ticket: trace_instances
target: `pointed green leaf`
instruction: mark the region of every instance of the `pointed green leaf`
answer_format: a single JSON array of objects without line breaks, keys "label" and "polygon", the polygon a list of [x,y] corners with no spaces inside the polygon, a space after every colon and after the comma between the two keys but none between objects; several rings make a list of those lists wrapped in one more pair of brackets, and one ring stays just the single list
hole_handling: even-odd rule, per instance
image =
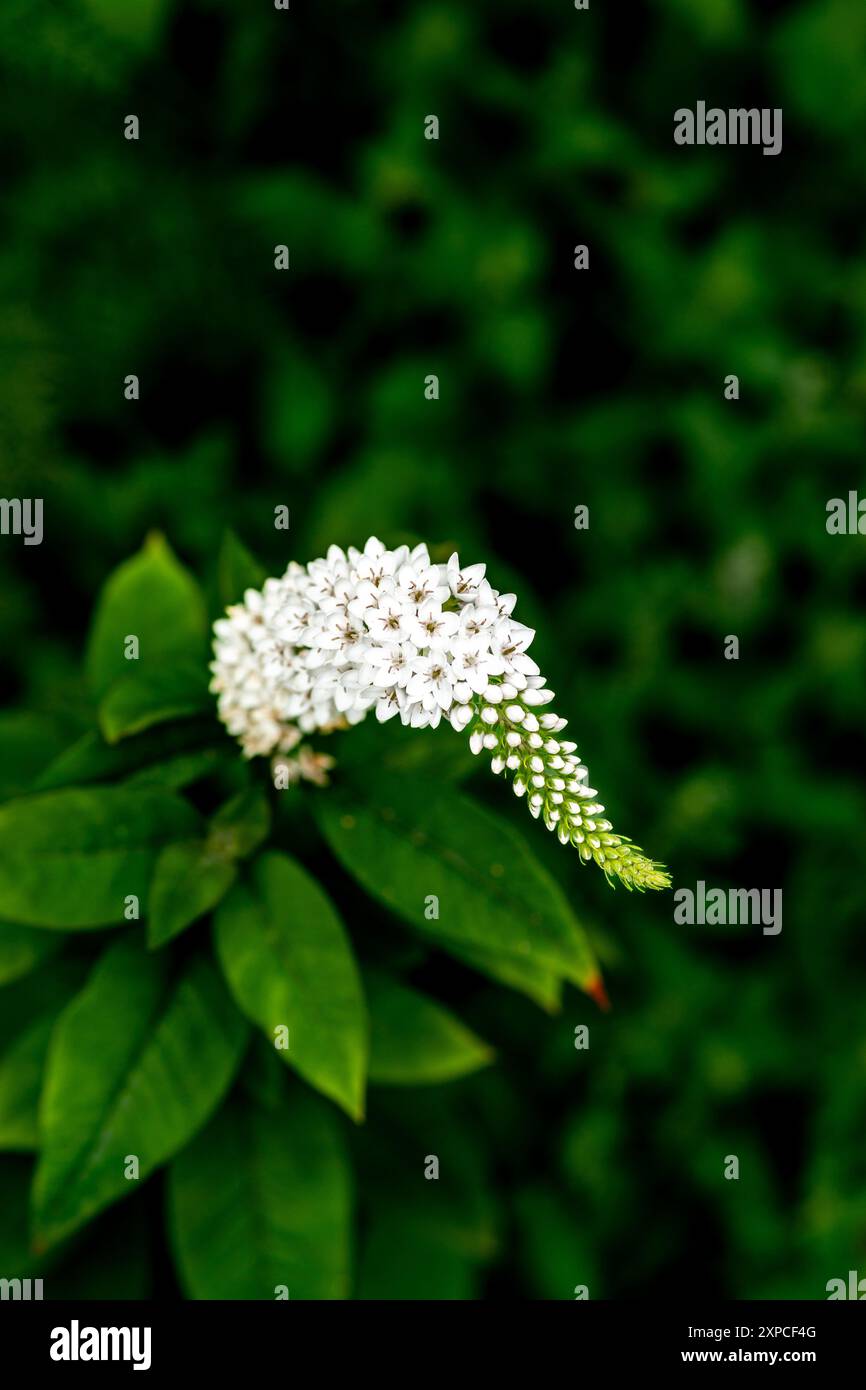
[{"label": "pointed green leaf", "polygon": [[[0,1150],[25,1151],[38,1148],[38,1104],[45,1059],[52,1029],[59,1014],[80,988],[87,969],[82,960],[61,958],[49,962],[41,969],[4,988],[0,994]],[[44,940],[47,933],[33,933]],[[47,935],[48,941],[58,939]]]},{"label": "pointed green leaf", "polygon": [[449,953],[463,961],[471,968],[523,994],[549,1013],[557,1013],[561,1007],[562,981],[556,974],[532,961],[522,957],[518,959],[474,946],[459,946],[454,942],[448,942]]},{"label": "pointed green leaf", "polygon": [[165,846],[158,856],[150,889],[148,912],[148,945],[152,949],[162,946],[216,906],[230,888],[237,875],[236,865],[214,856],[204,839]]},{"label": "pointed green leaf", "polygon": [[185,801],[159,789],[113,787],[37,794],[0,806],[0,913],[27,925],[60,928],[80,928],[112,925],[123,921],[125,897],[135,894],[144,906],[157,852],[164,844],[194,836],[200,825],[199,816]]},{"label": "pointed green leaf", "polygon": [[156,779],[160,767],[182,755],[206,757],[208,765],[212,766],[225,756],[225,743],[212,719],[191,721],[131,737],[111,746],[97,732],[89,732],[56,758],[34,784],[33,791],[54,790],[140,776],[142,781],[151,775]]},{"label": "pointed green leaf", "polygon": [[37,1240],[44,1248],[83,1225],[98,1212],[138,1186],[125,1175],[130,1155],[138,1159],[140,1179],[148,1176],[192,1138],[223,1098],[238,1066],[246,1040],[246,1027],[209,959],[195,957],[178,979],[171,980],[165,955],[148,954],[141,943],[128,936],[105,951],[84,987],[59,1017],[50,1046],[40,1110],[42,1150],[34,1182],[34,1217]]},{"label": "pointed green leaf", "polygon": [[225,762],[225,752],[219,749],[204,749],[198,752],[178,755],[137,771],[125,780],[127,786],[157,786],[169,790],[180,790],[199,782],[213,773]]},{"label": "pointed green leaf", "polygon": [[[599,974],[591,949],[561,889],[534,857],[521,835],[508,824],[453,788],[428,781],[377,776],[363,788],[346,786],[333,789],[315,801],[318,821],[334,853],[366,890],[448,950],[450,943],[507,957],[514,968],[523,960],[586,988]],[[430,897],[438,899],[438,918],[427,914]]]},{"label": "pointed green leaf", "polygon": [[176,720],[192,718],[212,710],[213,702],[208,690],[209,675],[204,660],[194,664],[177,658],[160,671],[125,674],[112,684],[99,706],[99,725],[105,738],[111,745],[154,726]]},{"label": "pointed green leaf", "polygon": [[230,888],[237,875],[237,861],[251,853],[266,838],[270,825],[270,808],[260,788],[251,788],[233,797],[211,818],[207,838],[167,846],[159,853],[150,890],[148,921],[148,944],[152,949],[161,946],[216,906]]},{"label": "pointed green leaf", "polygon": [[[222,967],[240,1007],[276,1045],[280,1057],[316,1088],[343,1107],[354,1119],[362,1118],[368,1047],[368,1024],[360,978],[349,939],[333,905],[314,879],[286,855],[271,851],[254,862],[249,882],[239,882],[219,907],[215,921],[215,942]],[[280,1047],[284,1034],[279,1030],[288,1030],[288,1047]]]},{"label": "pointed green leaf", "polygon": [[[150,535],[141,551],[118,567],[107,581],[99,599],[89,639],[86,662],[88,675],[96,695],[103,696],[117,679],[140,673],[151,675],[178,661],[187,662],[200,656],[206,662],[207,619],[204,601],[196,581],[179,562],[161,535]],[[128,660],[124,653],[127,637],[138,638],[139,660]]]},{"label": "pointed green leaf", "polygon": [[25,1151],[38,1149],[38,1104],[44,1067],[55,1017],[44,1014],[29,1024],[0,1055],[0,1151]]},{"label": "pointed green leaf", "polygon": [[3,1194],[2,1220],[0,1220],[0,1267],[7,1272],[3,1277],[15,1278],[38,1277],[42,1273],[39,1263],[30,1246],[27,1227],[27,1204],[32,1172],[32,1160],[22,1155],[0,1155],[0,1188]]},{"label": "pointed green leaf", "polygon": [[169,1223],[176,1262],[186,1294],[195,1299],[333,1300],[348,1295],[351,1198],[350,1178],[336,1112],[295,1083],[279,1105],[268,1109],[242,1096],[235,1097],[172,1165],[169,1177]]},{"label": "pointed green leaf", "polygon": [[443,1082],[469,1074],[491,1063],[493,1050],[442,1006],[415,990],[378,971],[369,971],[364,977],[371,1027],[369,1077],[370,1083],[400,1085],[419,1085]]}]

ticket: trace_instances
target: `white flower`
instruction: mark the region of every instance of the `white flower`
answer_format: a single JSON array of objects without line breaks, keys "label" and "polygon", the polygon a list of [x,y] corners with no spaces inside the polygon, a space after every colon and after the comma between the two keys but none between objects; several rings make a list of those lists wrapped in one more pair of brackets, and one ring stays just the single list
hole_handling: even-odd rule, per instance
[{"label": "white flower", "polygon": [[376,598],[369,604],[361,607],[360,603],[354,610],[358,617],[362,618],[374,642],[396,643],[409,639],[414,619],[414,611],[404,598],[390,587],[381,591],[372,590]]},{"label": "white flower", "polygon": [[382,646],[374,647],[369,651],[367,664],[364,669],[368,672],[371,684],[380,689],[405,688],[413,673],[413,663],[418,655],[418,650],[411,642],[397,642]]},{"label": "white flower", "polygon": [[448,583],[443,583],[439,567],[432,565],[422,557],[419,561],[410,561],[399,567],[396,576],[396,588],[405,600],[417,608],[432,600],[442,603],[450,594]]},{"label": "white flower", "polygon": [[428,653],[416,657],[412,664],[412,674],[406,686],[408,700],[419,703],[425,711],[430,712],[436,709],[449,710],[453,699],[453,683],[449,659],[445,650],[433,648]]},{"label": "white flower", "polygon": [[475,598],[480,584],[484,577],[486,569],[485,564],[476,564],[461,568],[458,556],[456,552],[451,555],[447,563],[447,579],[452,595],[462,602],[469,602]]},{"label": "white flower", "polygon": [[320,599],[320,610],[325,614],[337,612],[345,616],[349,614],[356,598],[357,586],[354,580],[347,575],[335,578],[328,587],[328,592]]},{"label": "white flower", "polygon": [[309,583],[308,594],[316,606],[321,607],[322,603],[335,599],[337,584],[349,576],[349,567],[347,558],[337,546],[331,546],[325,559],[313,561],[308,565]]},{"label": "white flower", "polygon": [[430,647],[444,648],[450,645],[459,628],[459,619],[456,613],[443,611],[438,600],[428,600],[419,606],[414,615],[407,619],[407,635],[419,650]]},{"label": "white flower", "polygon": [[511,619],[500,619],[495,623],[489,638],[491,650],[499,656],[504,664],[503,669],[509,681],[520,689],[524,689],[539,672],[537,664],[526,654],[526,649],[535,636],[534,630]]},{"label": "white flower", "polygon": [[315,611],[306,601],[298,597],[290,596],[276,609],[271,620],[271,625],[275,634],[280,640],[296,645],[306,645],[310,628]]},{"label": "white flower", "polygon": [[376,704],[375,711],[376,717],[379,722],[385,722],[395,715],[402,714],[406,704],[404,691],[395,687],[382,694]]},{"label": "white flower", "polygon": [[352,615],[336,611],[328,614],[317,635],[316,642],[318,651],[311,653],[311,664],[313,655],[320,656],[329,653],[339,653],[342,659],[356,659],[366,651],[365,642],[365,630],[362,623]]},{"label": "white flower", "polygon": [[348,555],[360,586],[368,584],[375,589],[379,588],[394,576],[399,567],[408,561],[409,555],[408,547],[404,545],[393,551],[388,550],[375,538],[369,538],[362,554],[349,547]]},{"label": "white flower", "polygon": [[493,603],[484,604],[472,602],[464,606],[460,614],[460,620],[459,629],[461,637],[469,639],[485,635],[485,641],[499,619],[498,611]]},{"label": "white flower", "polygon": [[489,650],[485,642],[478,636],[473,638],[461,637],[451,643],[453,679],[457,682],[465,683],[471,692],[480,695],[484,693],[490,683],[491,677],[501,675],[505,668],[504,663],[499,656]]}]

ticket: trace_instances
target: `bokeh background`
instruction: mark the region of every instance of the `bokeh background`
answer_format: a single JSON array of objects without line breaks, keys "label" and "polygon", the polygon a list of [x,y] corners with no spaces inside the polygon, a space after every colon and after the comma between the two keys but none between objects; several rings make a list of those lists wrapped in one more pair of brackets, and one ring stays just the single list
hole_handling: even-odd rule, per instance
[{"label": "bokeh background", "polygon": [[[864,704],[866,540],[826,534],[826,501],[865,485],[866,269],[862,212],[866,190],[866,10],[860,0],[700,0],[574,9],[569,0],[421,0],[241,5],[231,0],[5,0],[0,17],[0,496],[45,498],[44,544],[0,539],[0,745],[5,790],[18,789],[76,734],[88,705],[79,663],[93,598],[108,572],[157,527],[207,583],[227,523],[276,571],[338,543],[424,539],[488,564],[493,583],[519,593],[518,617],[538,628],[535,650],[615,824],[671,866],[675,885],[784,888],[784,931],[674,924],[672,895],[627,896],[529,825],[523,827],[594,935],[615,1007],[605,1016],[574,991],[553,1019],[519,996],[434,963],[420,974],[499,1050],[495,1068],[435,1092],[382,1094],[356,1143],[362,1198],[358,1295],[568,1299],[579,1282],[595,1297],[824,1297],[826,1280],[866,1269],[866,1116]],[[474,1197],[456,1243],[405,1219],[376,1139],[395,1129],[410,1136],[441,1105],[462,1137]],[[65,1274],[69,1292],[176,1293],[147,1192],[123,1205]],[[784,108],[784,150],[675,147],[673,110],[696,103]],[[24,1159],[2,1158],[8,1217]],[[506,811],[502,789],[483,771],[471,787]],[[289,537],[272,527],[277,504],[291,507]],[[141,400],[124,400],[126,374],[140,375]],[[290,246],[291,270],[274,270],[276,244]],[[575,244],[590,246],[590,269],[573,269]],[[128,113],[142,122],[139,142],[122,138]],[[439,142],[423,139],[425,115],[439,116]],[[723,1179],[728,1154],[740,1156],[740,1181]],[[740,401],[722,396],[729,373],[740,376]],[[572,1046],[579,1023],[590,1024],[589,1051]],[[724,660],[725,636],[739,636],[740,660]],[[439,375],[440,400],[424,399],[427,374]],[[589,506],[589,530],[574,530],[576,505]]]}]

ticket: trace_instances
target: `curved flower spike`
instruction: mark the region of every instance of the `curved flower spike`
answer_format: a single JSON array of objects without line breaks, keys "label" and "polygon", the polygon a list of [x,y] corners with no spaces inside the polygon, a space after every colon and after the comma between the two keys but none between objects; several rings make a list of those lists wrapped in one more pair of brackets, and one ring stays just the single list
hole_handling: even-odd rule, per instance
[{"label": "curved flower spike", "polygon": [[283,577],[267,579],[261,591],[252,589],[215,624],[212,691],[218,694],[219,716],[247,755],[294,754],[286,761],[290,779],[306,779],[322,785],[332,760],[303,744],[303,735],[356,725],[372,710],[382,723],[396,715],[410,728],[435,727],[446,718],[457,731],[467,731],[473,753],[489,752],[494,773],[511,775],[515,795],[526,796],[530,812],[581,854],[632,889],[669,887],[669,875],[625,837],[615,833],[572,743],[558,738],[567,722],[542,708],[554,698],[528,651],[535,632],[512,618],[516,596],[499,594],[486,580],[484,564],[463,567],[455,553],[446,564],[432,563],[426,545],[389,550],[372,537],[361,551],[330,546],[326,557],[302,566],[292,562]]}]

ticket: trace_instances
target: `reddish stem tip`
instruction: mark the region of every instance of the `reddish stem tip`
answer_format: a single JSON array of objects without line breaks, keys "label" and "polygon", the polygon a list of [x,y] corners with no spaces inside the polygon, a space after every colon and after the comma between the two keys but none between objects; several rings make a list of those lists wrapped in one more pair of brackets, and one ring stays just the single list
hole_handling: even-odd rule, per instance
[{"label": "reddish stem tip", "polygon": [[600,1009],[606,1012],[610,1010],[611,1006],[601,975],[599,974],[591,979],[585,987],[586,993],[593,999]]}]

